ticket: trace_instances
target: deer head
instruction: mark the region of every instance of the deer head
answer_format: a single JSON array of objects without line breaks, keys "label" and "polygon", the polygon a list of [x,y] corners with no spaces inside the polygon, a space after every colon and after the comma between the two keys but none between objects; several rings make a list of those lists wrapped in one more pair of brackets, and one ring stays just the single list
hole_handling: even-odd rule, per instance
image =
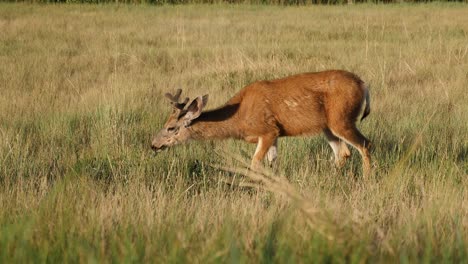
[{"label": "deer head", "polygon": [[184,142],[190,139],[190,133],[189,128],[194,119],[199,117],[208,100],[208,95],[200,96],[196,98],[188,105],[189,98],[185,98],[183,102],[179,102],[179,98],[181,94],[182,90],[178,89],[174,95],[167,93],[164,95],[170,100],[173,110],[164,126],[157,134],[153,140],[151,146],[154,151],[159,152],[167,148]]}]

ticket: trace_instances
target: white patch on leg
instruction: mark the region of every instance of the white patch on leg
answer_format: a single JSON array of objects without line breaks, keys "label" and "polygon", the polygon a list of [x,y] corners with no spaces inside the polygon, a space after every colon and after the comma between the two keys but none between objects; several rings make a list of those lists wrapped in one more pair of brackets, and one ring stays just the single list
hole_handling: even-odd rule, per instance
[{"label": "white patch on leg", "polygon": [[257,170],[261,167],[260,165],[260,161],[256,159],[258,158],[256,157],[262,148],[262,146],[263,142],[261,137],[259,138],[258,139],[258,143],[254,154],[252,160],[251,165],[251,169],[256,170]]},{"label": "white patch on leg", "polygon": [[258,154],[262,147],[262,138],[260,138],[262,137],[258,138],[258,142],[254,155],[254,159],[257,154]]},{"label": "white patch on leg", "polygon": [[270,164],[274,162],[276,160],[277,156],[277,140],[275,140],[274,144],[270,147],[267,153],[267,158]]},{"label": "white patch on leg", "polygon": [[340,158],[340,154],[341,144],[339,141],[330,141],[328,142],[332,149],[334,153],[335,161],[336,162],[338,162]]}]

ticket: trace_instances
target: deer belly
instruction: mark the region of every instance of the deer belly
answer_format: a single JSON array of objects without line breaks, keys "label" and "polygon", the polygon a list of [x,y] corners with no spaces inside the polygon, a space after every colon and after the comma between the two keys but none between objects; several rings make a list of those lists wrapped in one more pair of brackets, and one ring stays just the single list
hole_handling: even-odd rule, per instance
[{"label": "deer belly", "polygon": [[296,126],[284,126],[282,130],[281,131],[280,136],[310,136],[315,135],[321,132],[325,127],[325,126],[319,123],[309,123],[307,124],[303,124]]},{"label": "deer belly", "polygon": [[309,112],[309,114],[305,114],[297,112],[292,112],[277,118],[281,136],[309,136],[321,133],[324,128],[326,128],[326,117],[324,114],[320,114]]},{"label": "deer belly", "polygon": [[244,139],[246,142],[251,143],[257,143],[258,141],[258,136],[245,136]]},{"label": "deer belly", "polygon": [[290,95],[277,100],[276,110],[274,108],[275,116],[281,131],[280,135],[286,136],[290,136],[313,135],[321,132],[326,126],[326,116],[322,98],[321,98],[320,94],[310,94],[300,95],[294,94],[296,95]]}]

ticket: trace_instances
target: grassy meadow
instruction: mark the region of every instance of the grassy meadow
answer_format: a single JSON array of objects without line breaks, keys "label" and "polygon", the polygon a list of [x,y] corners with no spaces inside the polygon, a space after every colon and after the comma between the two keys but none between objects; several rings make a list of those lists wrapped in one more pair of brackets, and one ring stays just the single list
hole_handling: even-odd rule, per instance
[{"label": "grassy meadow", "polygon": [[[252,5],[193,5],[171,6],[127,5],[38,5],[1,3],[0,8],[0,263],[63,262],[239,263],[352,263],[399,262],[468,263],[468,5],[444,3],[422,4],[285,7]],[[245,168],[242,161],[250,159],[256,146],[236,140],[195,142],[155,155],[150,148],[151,138],[163,124],[171,109],[163,93],[182,88],[184,96],[210,95],[208,108],[218,107],[244,86],[254,81],[325,69],[345,69],[356,73],[370,84],[371,115],[357,126],[374,144],[372,178],[362,179],[360,155],[352,148],[352,157],[342,170],[335,169],[331,160],[332,152],[323,136],[312,138],[284,138],[279,141],[279,156],[276,172],[250,176],[260,178],[260,186],[246,187],[247,178],[234,170]],[[233,171],[218,169],[225,166]]]}]

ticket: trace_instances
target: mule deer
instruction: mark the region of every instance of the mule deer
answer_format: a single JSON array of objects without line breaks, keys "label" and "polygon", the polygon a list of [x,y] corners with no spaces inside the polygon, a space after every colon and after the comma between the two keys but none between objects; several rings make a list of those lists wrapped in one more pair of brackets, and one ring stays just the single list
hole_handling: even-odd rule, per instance
[{"label": "mule deer", "polygon": [[230,99],[225,105],[210,111],[202,111],[207,103],[208,95],[200,96],[189,102],[189,97],[180,102],[181,89],[173,95],[168,93],[165,95],[171,102],[173,110],[163,128],[155,137],[152,142],[152,149],[158,152],[166,148],[189,140],[238,138],[257,145],[252,161],[252,167],[258,167],[266,155],[270,164],[277,158],[277,137],[292,136],[309,136],[323,132],[334,153],[334,159],[337,166],[341,167],[350,155],[346,142],[356,148],[362,156],[364,175],[368,175],[370,171],[370,141],[362,135],[355,125],[362,107],[365,104],[362,120],[370,113],[370,99],[368,89],[362,80],[353,73],[337,70],[331,70],[322,72],[299,74],[280,79],[268,81],[258,81],[247,86]]}]

